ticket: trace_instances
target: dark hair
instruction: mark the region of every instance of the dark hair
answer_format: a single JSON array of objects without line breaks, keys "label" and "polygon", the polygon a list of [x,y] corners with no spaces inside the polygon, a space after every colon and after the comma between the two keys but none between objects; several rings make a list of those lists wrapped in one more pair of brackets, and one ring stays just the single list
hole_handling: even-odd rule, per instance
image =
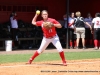
[{"label": "dark hair", "polygon": [[100,17],[100,13],[98,13],[94,14],[98,17]]},{"label": "dark hair", "polygon": [[12,11],[11,15],[14,16],[15,16],[16,12],[14,11]]},{"label": "dark hair", "polygon": [[75,12],[73,12],[69,13],[70,17],[72,14],[73,13]]},{"label": "dark hair", "polygon": [[87,17],[89,15],[91,15],[91,13],[87,13]]}]

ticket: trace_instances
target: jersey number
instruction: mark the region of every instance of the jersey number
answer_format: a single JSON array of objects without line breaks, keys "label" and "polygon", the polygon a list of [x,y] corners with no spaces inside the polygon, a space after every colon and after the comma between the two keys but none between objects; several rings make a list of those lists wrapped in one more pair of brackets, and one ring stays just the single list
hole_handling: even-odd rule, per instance
[{"label": "jersey number", "polygon": [[49,29],[49,33],[53,32],[52,31],[52,29]]},{"label": "jersey number", "polygon": [[100,21],[97,21],[96,25],[100,25]]}]

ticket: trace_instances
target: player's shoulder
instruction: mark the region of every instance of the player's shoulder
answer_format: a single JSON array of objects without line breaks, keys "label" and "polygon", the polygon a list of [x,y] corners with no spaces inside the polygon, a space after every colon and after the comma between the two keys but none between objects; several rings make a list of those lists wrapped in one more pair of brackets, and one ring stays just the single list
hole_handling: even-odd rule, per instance
[{"label": "player's shoulder", "polygon": [[70,17],[67,19],[72,20],[72,18]]},{"label": "player's shoulder", "polygon": [[80,17],[80,19],[84,19],[84,17]]},{"label": "player's shoulder", "polygon": [[13,19],[13,17],[10,17],[10,19]]},{"label": "player's shoulder", "polygon": [[100,21],[100,17],[96,17],[95,21],[98,21],[96,20]]},{"label": "player's shoulder", "polygon": [[94,18],[93,19],[93,20],[97,20],[99,18],[96,17]]},{"label": "player's shoulder", "polygon": [[75,19],[76,18],[69,17],[69,21],[74,21]]},{"label": "player's shoulder", "polygon": [[84,20],[84,18],[82,17],[79,17],[75,18],[75,20]]},{"label": "player's shoulder", "polygon": [[39,20],[41,21],[36,21],[36,25],[40,26],[41,24],[42,26],[43,20]]},{"label": "player's shoulder", "polygon": [[84,21],[84,17],[80,17],[80,20],[83,21]]}]

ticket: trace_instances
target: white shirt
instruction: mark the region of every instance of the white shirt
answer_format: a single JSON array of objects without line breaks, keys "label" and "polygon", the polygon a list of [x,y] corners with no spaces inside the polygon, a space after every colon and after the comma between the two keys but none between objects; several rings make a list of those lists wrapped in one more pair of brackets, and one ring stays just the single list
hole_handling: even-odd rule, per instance
[{"label": "white shirt", "polygon": [[[69,23],[72,24],[73,23],[75,19],[70,17],[69,18]],[[72,25],[68,28],[74,28],[74,26]]]},{"label": "white shirt", "polygon": [[11,17],[10,18],[11,24],[11,28],[18,28],[18,24],[16,18],[15,20],[13,16]]},{"label": "white shirt", "polygon": [[93,19],[92,22],[93,24],[94,22],[94,28],[100,28],[100,17],[97,17]]},{"label": "white shirt", "polygon": [[[69,16],[68,23],[73,23],[74,21],[74,19],[70,17]],[[65,23],[64,27],[67,28],[67,18],[65,18],[64,17]],[[68,28],[74,28],[74,26],[72,25]]]}]

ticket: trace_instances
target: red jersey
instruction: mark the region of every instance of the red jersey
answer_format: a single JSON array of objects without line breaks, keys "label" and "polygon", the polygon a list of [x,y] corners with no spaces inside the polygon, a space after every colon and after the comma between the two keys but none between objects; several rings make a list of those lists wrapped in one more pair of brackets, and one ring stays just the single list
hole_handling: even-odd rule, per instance
[{"label": "red jersey", "polygon": [[[55,36],[56,34],[56,30],[54,26],[50,29],[47,29],[43,27],[43,23],[44,21],[42,19],[41,21],[37,21],[36,24],[37,26],[41,26],[43,31],[43,33],[46,38]],[[59,24],[59,22],[54,19],[50,18],[48,18],[48,21],[52,22],[54,24]]]}]

